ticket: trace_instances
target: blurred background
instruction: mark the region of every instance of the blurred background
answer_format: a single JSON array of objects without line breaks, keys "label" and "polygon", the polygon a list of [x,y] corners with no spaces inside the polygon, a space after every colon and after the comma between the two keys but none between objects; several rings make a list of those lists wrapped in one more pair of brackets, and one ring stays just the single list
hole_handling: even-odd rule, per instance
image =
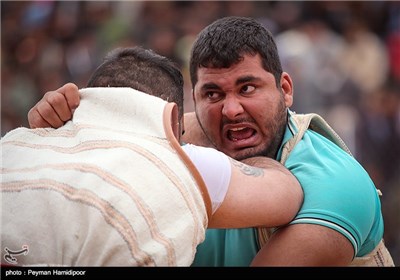
[{"label": "blurred background", "polygon": [[299,113],[316,112],[323,116],[346,142],[354,155],[367,170],[382,193],[382,205],[385,222],[385,241],[394,259],[396,267],[400,265],[400,7],[400,1],[167,1],[1,1],[1,135],[14,128],[27,125],[27,114],[30,108],[48,91],[57,89],[67,82],[74,82],[80,87],[84,87],[91,73],[101,62],[105,54],[114,47],[140,45],[149,48],[174,60],[180,65],[185,78],[185,101],[186,111],[192,111],[191,88],[188,71],[188,61],[191,45],[198,32],[217,18],[230,15],[249,16],[258,19],[275,35],[284,70],[292,75],[295,90],[293,110]]}]

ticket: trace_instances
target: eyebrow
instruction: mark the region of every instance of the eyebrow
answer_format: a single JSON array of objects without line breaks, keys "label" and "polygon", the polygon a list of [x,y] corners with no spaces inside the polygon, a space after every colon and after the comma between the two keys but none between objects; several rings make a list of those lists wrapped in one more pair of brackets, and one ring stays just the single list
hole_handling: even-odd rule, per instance
[{"label": "eyebrow", "polygon": [[241,77],[239,79],[238,78],[235,84],[238,85],[249,82],[260,81],[261,81],[261,78],[256,77],[252,75],[250,75]]},{"label": "eyebrow", "polygon": [[[244,76],[237,79],[235,83],[236,86],[243,84],[248,82],[261,81],[261,79],[257,77],[250,75],[246,76]],[[218,85],[212,82],[208,83],[205,83],[201,88],[202,91],[213,89],[222,89]]]},{"label": "eyebrow", "polygon": [[212,89],[221,89],[217,84],[210,82],[211,83],[206,83],[202,85],[201,90],[204,91]]}]

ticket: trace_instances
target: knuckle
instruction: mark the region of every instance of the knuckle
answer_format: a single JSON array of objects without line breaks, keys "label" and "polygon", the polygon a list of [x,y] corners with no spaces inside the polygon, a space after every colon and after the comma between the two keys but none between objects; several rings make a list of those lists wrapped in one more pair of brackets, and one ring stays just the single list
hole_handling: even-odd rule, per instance
[{"label": "knuckle", "polygon": [[46,100],[49,104],[55,106],[53,105],[57,105],[61,104],[60,98],[61,99],[63,98],[61,94],[54,92],[53,94],[49,94],[46,99]]}]

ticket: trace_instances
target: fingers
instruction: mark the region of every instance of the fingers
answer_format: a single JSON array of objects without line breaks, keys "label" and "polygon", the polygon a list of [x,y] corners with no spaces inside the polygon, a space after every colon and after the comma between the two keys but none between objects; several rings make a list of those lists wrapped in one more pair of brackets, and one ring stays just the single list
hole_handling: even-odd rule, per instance
[{"label": "fingers", "polygon": [[28,113],[28,118],[29,124],[31,128],[38,128],[49,127],[58,128],[64,124],[64,120],[68,120],[68,115],[72,115],[63,94],[55,91],[51,92],[47,92],[44,96]]},{"label": "fingers", "polygon": [[39,128],[52,127],[52,125],[47,122],[40,114],[37,109],[37,108],[36,104],[35,107],[31,108],[29,112],[28,113],[28,120],[30,128]]},{"label": "fingers", "polygon": [[74,84],[72,83],[67,83],[56,91],[62,93],[67,101],[67,103],[70,109],[70,111],[72,111],[78,107],[80,100],[80,96],[78,91],[78,87]]},{"label": "fingers", "polygon": [[28,113],[28,121],[31,128],[37,128],[50,127],[57,128],[63,125],[66,121],[70,120],[75,109],[79,105],[80,99],[78,88],[75,84],[69,83],[54,91],[50,91],[46,93],[43,97]]}]

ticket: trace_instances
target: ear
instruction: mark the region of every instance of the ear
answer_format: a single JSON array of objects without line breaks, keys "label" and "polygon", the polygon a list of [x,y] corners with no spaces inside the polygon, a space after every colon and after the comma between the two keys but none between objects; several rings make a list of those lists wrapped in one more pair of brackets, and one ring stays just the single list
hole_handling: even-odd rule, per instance
[{"label": "ear", "polygon": [[181,129],[180,125],[179,120],[178,106],[174,103],[168,103],[167,106],[170,107],[170,126],[171,126],[174,137],[178,140],[178,142],[180,141],[181,133]]},{"label": "ear", "polygon": [[286,107],[288,108],[292,106],[293,102],[293,84],[292,80],[290,76],[287,72],[283,72],[281,76],[280,86],[284,97]]},{"label": "ear", "polygon": [[184,119],[184,113],[182,117],[181,118],[181,122],[180,120],[181,126],[181,128],[180,133],[181,131],[180,135],[184,135],[185,131],[185,127],[184,122],[185,124]]}]

